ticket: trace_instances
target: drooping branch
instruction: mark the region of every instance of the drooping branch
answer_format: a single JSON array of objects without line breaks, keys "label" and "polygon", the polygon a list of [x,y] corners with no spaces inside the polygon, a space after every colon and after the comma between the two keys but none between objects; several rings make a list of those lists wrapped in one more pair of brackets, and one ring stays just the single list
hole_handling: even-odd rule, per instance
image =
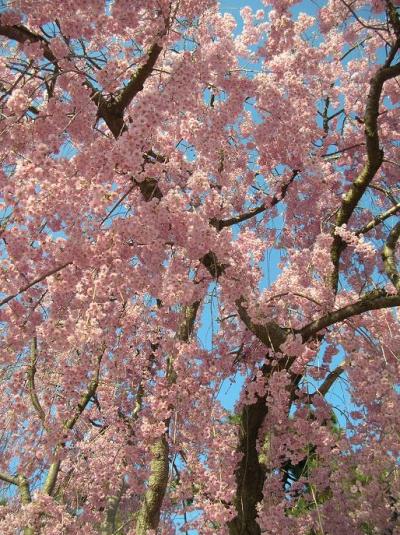
[{"label": "drooping branch", "polygon": [[6,297],[0,301],[0,307],[17,297],[32,287],[46,279],[47,277],[51,276],[65,268],[73,263],[71,260],[53,269],[38,277],[31,282],[22,287],[14,294],[10,295]]}]

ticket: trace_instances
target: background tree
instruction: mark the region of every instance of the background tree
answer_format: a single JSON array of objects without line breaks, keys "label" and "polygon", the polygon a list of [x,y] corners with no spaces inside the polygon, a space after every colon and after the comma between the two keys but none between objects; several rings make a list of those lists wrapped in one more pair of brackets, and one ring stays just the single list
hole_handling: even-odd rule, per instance
[{"label": "background tree", "polygon": [[[400,281],[395,254],[400,232],[398,105],[400,64],[400,20],[396,1],[329,0],[320,8],[290,0],[265,1],[265,11],[242,8],[243,28],[236,34],[234,17],[221,13],[215,0],[158,0],[65,2],[18,0],[3,5],[0,15],[1,188],[2,192],[0,319],[2,330],[0,411],[1,437],[0,479],[7,497],[0,507],[0,532],[7,534],[170,534],[194,529],[203,534],[399,534],[399,329]],[[222,385],[241,376],[244,383],[233,414],[222,407],[219,394]],[[341,377],[353,410],[341,416],[328,392]],[[201,343],[202,324],[207,321],[214,330],[210,348]],[[267,285],[266,269],[277,275]]]}]

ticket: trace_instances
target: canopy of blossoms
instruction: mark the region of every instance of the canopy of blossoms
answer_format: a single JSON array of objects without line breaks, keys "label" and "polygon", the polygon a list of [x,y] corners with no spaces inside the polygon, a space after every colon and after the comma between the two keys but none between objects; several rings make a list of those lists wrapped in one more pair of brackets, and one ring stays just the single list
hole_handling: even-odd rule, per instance
[{"label": "canopy of blossoms", "polygon": [[[0,322],[1,334],[0,367],[0,532],[5,535],[131,535],[187,533],[241,535],[400,535],[400,367],[400,280],[396,252],[400,232],[399,147],[400,3],[396,0],[329,0],[317,3],[288,0],[263,0],[257,10],[242,5],[238,19],[222,10],[215,0],[9,0],[0,9]],[[223,393],[233,380],[242,388],[232,410],[223,401]],[[205,345],[204,330],[212,333]]]}]

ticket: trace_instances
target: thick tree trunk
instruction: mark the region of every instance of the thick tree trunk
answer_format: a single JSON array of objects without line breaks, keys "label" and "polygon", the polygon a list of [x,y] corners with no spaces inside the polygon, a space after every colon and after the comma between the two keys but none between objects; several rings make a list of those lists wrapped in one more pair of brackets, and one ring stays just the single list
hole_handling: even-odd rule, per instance
[{"label": "thick tree trunk", "polygon": [[152,448],[152,459],[150,469],[150,475],[147,488],[143,502],[137,516],[136,525],[136,535],[146,535],[149,530],[156,530],[159,524],[161,507],[165,494],[168,481],[169,465],[168,455],[169,451],[167,439],[164,435],[156,441]]}]

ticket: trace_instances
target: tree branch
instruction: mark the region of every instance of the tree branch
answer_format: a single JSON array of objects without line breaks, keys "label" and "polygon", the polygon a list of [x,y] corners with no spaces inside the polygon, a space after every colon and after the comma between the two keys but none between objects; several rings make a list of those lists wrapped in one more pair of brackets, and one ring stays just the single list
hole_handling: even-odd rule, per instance
[{"label": "tree branch", "polygon": [[0,480],[7,483],[18,486],[18,478],[9,474],[2,472],[0,472]]},{"label": "tree branch", "polygon": [[400,209],[400,202],[394,206],[386,211],[382,213],[377,216],[367,224],[354,233],[358,236],[364,234],[368,232],[390,217],[397,213]]},{"label": "tree branch", "polygon": [[8,296],[1,301],[0,302],[0,307],[4,305],[35,285],[44,280],[48,277],[60,271],[74,262],[70,261],[64,264],[53,269],[41,276],[36,278],[31,282],[24,286],[16,293]]},{"label": "tree branch", "polygon": [[38,338],[34,337],[31,343],[30,363],[28,367],[28,371],[27,373],[28,377],[28,381],[29,391],[31,402],[44,426],[45,426],[45,413],[38,398],[36,391],[35,384],[35,379],[37,358],[38,352],[37,343],[37,339]]},{"label": "tree branch", "polygon": [[[137,70],[131,77],[128,83],[121,91],[116,99],[116,103],[121,110],[126,109],[138,93],[143,90],[144,84],[152,72],[156,62],[163,49],[158,43],[154,43],[149,50],[147,57],[147,61],[140,67]],[[160,36],[161,39],[166,33],[165,30]]]},{"label": "tree branch", "polygon": [[333,311],[310,323],[301,329],[294,332],[301,334],[304,342],[315,336],[321,330],[354,316],[373,310],[400,306],[400,295],[392,294],[388,294],[384,289],[378,289],[370,292],[365,295],[358,301],[337,310]]},{"label": "tree branch", "polygon": [[311,400],[314,395],[318,395],[325,396],[338,378],[342,375],[345,370],[345,366],[346,362],[342,361],[337,367],[328,374],[324,381],[316,390],[312,395],[311,393]]},{"label": "tree branch", "polygon": [[159,522],[161,508],[167,487],[169,472],[169,447],[166,432],[151,446],[151,453],[152,459],[150,465],[150,474],[147,488],[145,493],[143,502],[137,516],[136,527],[136,535],[146,535],[151,530],[156,530]]},{"label": "tree branch", "polygon": [[[40,43],[43,51],[43,56],[53,64],[57,64],[57,60],[56,56],[52,52],[48,42],[45,38],[39,35],[34,33],[24,26],[20,25],[15,25],[11,26],[7,25],[0,25],[0,35],[4,36],[21,44],[23,44],[27,41],[31,43]],[[0,17],[0,24],[1,22],[1,15]]]},{"label": "tree branch", "polygon": [[109,497],[107,501],[107,505],[105,519],[100,528],[100,535],[113,535],[116,529],[116,525],[117,515],[121,500],[124,493],[128,487],[123,479],[117,493]]},{"label": "tree branch", "polygon": [[400,291],[400,280],[398,270],[396,265],[395,252],[396,246],[400,236],[400,220],[393,228],[390,232],[382,252],[382,257],[385,271],[387,275],[391,281],[398,292]]},{"label": "tree branch", "polygon": [[[367,99],[366,108],[364,116],[365,135],[367,154],[367,160],[362,170],[353,183],[343,198],[341,206],[336,217],[335,225],[339,227],[348,222],[365,191],[379,169],[383,160],[384,154],[379,144],[378,123],[379,107],[383,86],[386,81],[400,75],[400,63],[393,66],[384,66],[378,69],[370,82],[370,89]],[[339,270],[340,256],[346,245],[340,236],[335,233],[331,250],[331,258],[334,268],[331,277],[331,284],[334,291],[337,291],[339,279]]]},{"label": "tree branch", "polygon": [[281,190],[280,195],[274,195],[268,205],[265,203],[257,207],[250,210],[246,213],[224,220],[215,218],[210,219],[210,225],[215,227],[219,232],[223,228],[238,224],[247,220],[257,215],[274,206],[284,199],[285,196],[289,187],[299,173],[299,170],[293,170],[292,175],[290,179],[287,183],[282,186]]},{"label": "tree branch", "polygon": [[262,325],[253,322],[250,317],[244,305],[244,299],[241,298],[236,301],[236,306],[241,319],[248,329],[250,331],[268,348],[272,348],[274,351],[278,351],[280,347],[285,341],[289,333],[289,330],[281,328],[276,322],[268,322]]},{"label": "tree branch", "polygon": [[[90,382],[85,393],[81,397],[77,405],[75,413],[72,417],[65,421],[64,426],[65,430],[71,430],[74,426],[90,401],[96,392],[99,382],[100,367],[102,358],[104,353],[104,349],[97,361],[97,365],[94,377]],[[62,462],[58,459],[51,464],[43,486],[43,492],[49,495],[53,494],[57,480],[58,474]],[[65,445],[62,443],[57,446],[55,454],[57,455],[58,451]]]},{"label": "tree branch", "polygon": [[[145,82],[151,74],[158,58],[162,50],[162,46],[155,42],[149,50],[145,63],[139,67],[135,73],[131,76],[129,81],[125,87],[121,88],[117,96],[110,100],[106,100],[100,92],[87,80],[83,83],[93,91],[91,98],[98,108],[98,117],[103,119],[115,138],[118,138],[127,128],[123,118],[124,111],[129,105],[134,98],[143,88]],[[0,35],[16,41],[22,45],[26,42],[35,43],[40,43],[43,51],[43,56],[51,62],[58,70],[57,58],[51,50],[49,42],[43,37],[31,31],[24,26],[20,25],[9,26],[0,24]],[[160,40],[166,34],[167,28],[158,36]]]},{"label": "tree branch", "polygon": [[345,0],[341,0],[341,1],[347,8],[352,15],[362,27],[373,30],[378,31],[386,31],[386,28],[383,26],[375,26],[367,24],[359,17],[350,4],[348,4]]},{"label": "tree branch", "polygon": [[[123,115],[125,110],[139,92],[143,90],[144,84],[151,74],[156,63],[163,49],[158,43],[154,43],[151,47],[148,53],[146,62],[141,66],[137,70],[131,77],[127,85],[121,89],[116,97],[108,101],[96,90],[92,87],[92,98],[98,107],[98,117],[103,119],[112,133],[116,140],[127,128]],[[166,28],[159,36],[160,40],[166,33]]]}]

